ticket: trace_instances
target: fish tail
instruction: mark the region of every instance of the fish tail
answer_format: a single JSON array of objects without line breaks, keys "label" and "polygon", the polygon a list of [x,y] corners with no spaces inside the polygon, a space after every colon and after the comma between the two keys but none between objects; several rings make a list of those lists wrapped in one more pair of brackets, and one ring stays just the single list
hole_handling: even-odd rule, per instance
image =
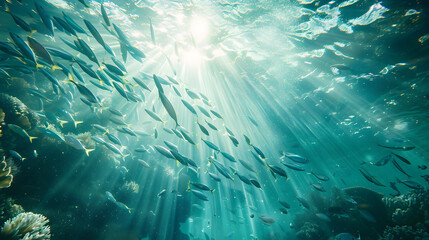
[{"label": "fish tail", "polygon": [[37,63],[36,65],[36,69],[43,68],[44,68],[44,66],[40,64]]},{"label": "fish tail", "polygon": [[61,121],[60,119],[59,123],[62,128],[65,127],[63,125],[69,122],[67,121]]},{"label": "fish tail", "polygon": [[74,121],[74,125],[76,129],[78,125],[78,124],[83,123],[83,121]]},{"label": "fish tail", "polygon": [[30,143],[32,143],[33,139],[37,139],[39,137],[30,137],[32,136],[29,137]]},{"label": "fish tail", "polygon": [[56,65],[52,65],[52,72],[54,72],[56,70],[64,70],[62,68]]},{"label": "fish tail", "polygon": [[23,161],[27,158],[22,158],[21,161]]},{"label": "fish tail", "polygon": [[167,122],[168,121],[162,121],[163,127],[165,127],[165,126]]},{"label": "fish tail", "polygon": [[210,191],[212,194],[213,196],[215,189],[210,189]]},{"label": "fish tail", "polygon": [[179,162],[176,158],[177,168],[179,166]]},{"label": "fish tail", "polygon": [[36,34],[37,30],[31,30],[29,36],[31,37],[35,32]]},{"label": "fish tail", "polygon": [[89,157],[89,153],[95,150],[96,149],[85,149],[85,152],[88,157]]},{"label": "fish tail", "polygon": [[[9,13],[10,14],[11,13],[9,8],[8,4],[5,4],[5,12]],[[13,4],[8,0],[6,1],[10,4]]]}]

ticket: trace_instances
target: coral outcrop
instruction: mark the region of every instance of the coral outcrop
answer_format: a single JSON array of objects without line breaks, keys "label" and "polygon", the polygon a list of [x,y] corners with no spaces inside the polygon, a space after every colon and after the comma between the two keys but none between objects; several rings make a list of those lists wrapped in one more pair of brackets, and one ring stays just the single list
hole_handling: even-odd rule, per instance
[{"label": "coral outcrop", "polygon": [[21,240],[43,240],[50,239],[50,227],[46,224],[50,221],[47,218],[40,214],[35,214],[31,212],[19,213],[16,217],[15,217],[6,221],[0,233],[0,239]]}]

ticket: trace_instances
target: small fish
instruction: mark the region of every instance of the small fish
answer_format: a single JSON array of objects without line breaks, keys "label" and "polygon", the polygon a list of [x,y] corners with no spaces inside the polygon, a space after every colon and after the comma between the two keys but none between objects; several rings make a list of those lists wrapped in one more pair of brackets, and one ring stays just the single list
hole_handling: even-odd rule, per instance
[{"label": "small fish", "polygon": [[146,109],[145,108],[146,113],[152,118],[157,121],[164,123],[166,122],[164,121],[154,112],[150,110]]},{"label": "small fish", "polygon": [[398,146],[400,147],[394,146],[387,146],[378,144],[378,146],[385,148],[392,149],[392,150],[405,151],[413,150],[416,147],[414,146]]},{"label": "small fish", "polygon": [[52,20],[48,14],[43,7],[36,2],[35,1],[35,5],[37,12],[39,15],[43,23],[47,28],[48,29],[51,36],[54,36],[54,29]]},{"label": "small fish", "polygon": [[290,209],[291,205],[290,207],[290,204],[284,201],[279,201],[280,204],[284,207],[288,209]]},{"label": "small fish", "polygon": [[110,133],[106,133],[106,135],[110,141],[117,145],[122,146],[122,143],[119,138],[114,135]]},{"label": "small fish", "polygon": [[199,100],[200,98],[198,95],[198,94],[187,88],[185,88],[185,90],[190,98],[194,99],[195,100]]},{"label": "small fish", "polygon": [[236,170],[233,174],[233,175],[237,175],[240,180],[244,183],[250,185],[252,185],[252,183],[246,176],[239,174]]},{"label": "small fish", "polygon": [[[194,182],[190,182],[189,184],[203,191],[209,191],[213,193],[215,190],[216,189],[211,189],[211,188],[204,184]],[[188,187],[189,191],[191,189],[189,185]]]},{"label": "small fish", "polygon": [[298,163],[305,164],[309,162],[310,161],[306,158],[302,156],[294,154],[285,154],[282,158],[286,157],[293,161]]},{"label": "small fish", "polygon": [[383,166],[387,164],[392,158],[392,154],[391,156],[390,154],[382,158],[378,161],[374,163],[373,164],[373,165],[378,166]]},{"label": "small fish", "polygon": [[289,162],[281,161],[282,164],[291,169],[298,171],[305,171],[305,170],[302,166],[298,164],[293,162]]},{"label": "small fish", "polygon": [[202,133],[203,133],[207,136],[209,136],[210,135],[207,129],[203,126],[197,121],[197,123]]},{"label": "small fish", "polygon": [[151,19],[149,19],[150,23],[150,27],[151,39],[154,45],[155,44],[156,46],[155,36],[153,27]]},{"label": "small fish", "polygon": [[310,209],[310,205],[309,204],[304,198],[300,197],[296,197],[297,199],[301,204],[303,206],[308,209]]},{"label": "small fish", "polygon": [[250,182],[256,187],[260,189],[262,189],[262,188],[259,182],[255,179],[250,179]]},{"label": "small fish", "polygon": [[319,184],[311,183],[310,185],[312,186],[317,190],[321,192],[326,192],[326,190],[323,186]]},{"label": "small fish", "polygon": [[100,5],[101,5],[101,10],[102,16],[107,26],[111,26],[109,18],[106,11],[104,7],[103,0]]},{"label": "small fish", "polygon": [[234,181],[234,180],[229,173],[229,172],[224,165],[216,160],[212,157],[209,157],[209,162],[214,164],[215,167],[218,171],[222,175],[228,179]]},{"label": "small fish", "polygon": [[378,186],[382,186],[385,187],[385,185],[384,185],[380,182],[373,176],[368,173],[365,169],[361,168],[359,170],[366,179],[371,182]]},{"label": "small fish", "polygon": [[185,107],[192,113],[196,115],[197,115],[197,113],[195,109],[190,103],[183,99],[181,100]]},{"label": "small fish", "polygon": [[398,196],[401,195],[401,194],[397,187],[396,188],[396,183],[394,182],[390,182],[390,187],[398,193],[394,196]]},{"label": "small fish", "polygon": [[326,222],[331,222],[331,219],[325,214],[321,213],[317,213],[314,215],[320,219]]},{"label": "small fish", "polygon": [[164,147],[157,145],[154,146],[154,147],[159,153],[168,158],[175,159],[175,158],[170,151],[171,150],[169,150]]},{"label": "small fish", "polygon": [[207,140],[202,139],[203,142],[210,148],[218,152],[220,152],[220,151],[219,147],[215,145],[215,144]]},{"label": "small fish", "polygon": [[273,224],[275,221],[273,218],[266,216],[260,216],[260,218],[263,222],[264,224],[269,225]]},{"label": "small fish", "polygon": [[360,237],[357,238],[352,235],[353,234],[347,233],[341,233],[337,235],[336,235],[334,240],[361,240]]},{"label": "small fish", "polygon": [[196,144],[186,131],[185,131],[181,129],[179,129],[180,132],[185,140],[194,145],[196,145]]},{"label": "small fish", "polygon": [[9,152],[13,158],[18,159],[16,160],[24,161],[25,159],[26,158],[22,158],[20,154],[13,150],[9,150]]},{"label": "small fish", "polygon": [[166,190],[167,189],[164,189],[160,191],[157,195],[158,197],[162,197],[164,194],[165,196]]},{"label": "small fish", "polygon": [[89,153],[96,149],[86,149],[82,143],[75,137],[71,135],[66,135],[64,138],[67,144],[78,150],[84,150],[86,155],[89,156]]},{"label": "small fish", "polygon": [[216,131],[218,130],[216,126],[210,123],[205,120],[206,124],[212,129]]},{"label": "small fish", "polygon": [[209,118],[211,118],[211,116],[209,112],[207,110],[202,107],[198,105],[197,106],[197,107],[203,115],[204,115]]},{"label": "small fish", "polygon": [[237,162],[235,158],[231,155],[225,152],[220,151],[222,152],[221,153],[223,156],[224,157],[230,161],[233,162]]},{"label": "small fish", "polygon": [[288,212],[289,211],[285,208],[281,207],[282,208],[279,208],[281,214],[287,214]]},{"label": "small fish", "polygon": [[198,198],[204,201],[209,201],[209,200],[202,192],[195,190],[192,189],[191,192]]},{"label": "small fish", "polygon": [[39,57],[46,61],[52,66],[52,70],[58,69],[62,69],[61,68],[55,65],[51,56],[47,49],[40,43],[35,39],[31,37],[28,36],[27,38],[28,42],[29,45],[35,54]]},{"label": "small fish", "polygon": [[121,150],[119,149],[114,145],[110,143],[106,142],[104,144],[107,148],[113,152],[122,156],[123,156],[123,154]]},{"label": "small fish", "polygon": [[[223,117],[217,112],[213,110],[210,110],[211,113],[218,118],[223,119]],[[231,134],[232,135],[234,136],[235,135]]]},{"label": "small fish", "polygon": [[235,147],[237,147],[239,144],[238,140],[233,136],[229,135],[228,136],[230,140],[231,140]]},{"label": "small fish", "polygon": [[33,51],[27,43],[18,35],[12,32],[9,32],[10,36],[15,44],[19,49],[24,56],[25,57],[30,60],[36,65],[37,65],[37,63],[35,55]]},{"label": "small fish", "polygon": [[27,139],[32,143],[32,140],[37,138],[38,137],[33,137],[29,136],[27,132],[19,126],[12,124],[7,124],[7,127],[14,132],[22,137],[26,138]]},{"label": "small fish", "polygon": [[314,176],[318,179],[322,181],[328,181],[329,179],[330,178],[326,176],[319,173],[316,173],[312,171],[311,170],[311,174]]},{"label": "small fish", "polygon": [[397,177],[397,182],[400,183],[401,183],[410,188],[415,189],[424,189],[424,188],[421,184],[414,181],[408,180],[399,180]]},{"label": "small fish", "polygon": [[150,168],[150,166],[147,162],[142,159],[138,159],[138,161],[143,167]]},{"label": "small fish", "polygon": [[179,126],[177,119],[177,116],[173,106],[166,96],[165,96],[163,92],[159,92],[159,96],[163,105],[167,112],[170,116],[175,122],[176,123],[176,127]]},{"label": "small fish", "polygon": [[209,176],[215,181],[218,182],[222,181],[221,180],[218,176],[214,174],[209,172],[209,174],[208,172]]},{"label": "small fish", "polygon": [[252,146],[252,144],[250,138],[248,136],[244,135],[245,140],[248,145],[251,146]]},{"label": "small fish", "polygon": [[403,168],[399,165],[397,161],[393,159],[392,162],[397,169],[403,173],[408,177],[411,177],[411,175],[407,174]]},{"label": "small fish", "polygon": [[116,82],[112,82],[114,87],[115,87],[115,88],[119,93],[122,97],[123,97],[128,101],[130,100],[124,88],[120,84]]},{"label": "small fish", "polygon": [[411,162],[406,159],[403,157],[394,153],[391,153],[398,158],[400,160],[405,163],[409,165],[411,165]]}]

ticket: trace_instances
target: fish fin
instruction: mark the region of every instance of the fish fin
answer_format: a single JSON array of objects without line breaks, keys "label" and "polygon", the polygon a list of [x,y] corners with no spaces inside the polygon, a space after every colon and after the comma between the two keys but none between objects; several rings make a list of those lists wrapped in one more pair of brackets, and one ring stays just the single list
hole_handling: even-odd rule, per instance
[{"label": "fish fin", "polygon": [[33,139],[37,139],[39,137],[30,137],[32,136],[29,137],[30,142],[31,144]]},{"label": "fish fin", "polygon": [[56,70],[64,70],[62,68],[56,65],[52,65],[52,72],[54,72]]},{"label": "fish fin", "polygon": [[27,158],[22,158],[21,162],[22,161],[23,161]]},{"label": "fish fin", "polygon": [[37,63],[36,65],[36,69],[43,68],[44,68],[44,66],[40,64]]},{"label": "fish fin", "polygon": [[176,159],[177,166],[179,166],[179,161]]},{"label": "fish fin", "polygon": [[31,37],[35,32],[36,34],[37,30],[31,30],[29,36]]},{"label": "fish fin", "polygon": [[215,189],[210,189],[210,190],[213,196]]},{"label": "fish fin", "polygon": [[[8,4],[5,4],[5,12],[6,12],[10,14],[11,13],[9,8]],[[8,0],[5,1],[8,2],[9,4],[13,4]]]},{"label": "fish fin", "polygon": [[74,125],[76,129],[78,125],[78,124],[83,123],[83,121],[74,121]]},{"label": "fish fin", "polygon": [[89,153],[95,150],[96,149],[85,149],[85,152],[88,157],[89,157]]},{"label": "fish fin", "polygon": [[163,127],[165,127],[165,126],[167,122],[168,121],[162,121]]}]

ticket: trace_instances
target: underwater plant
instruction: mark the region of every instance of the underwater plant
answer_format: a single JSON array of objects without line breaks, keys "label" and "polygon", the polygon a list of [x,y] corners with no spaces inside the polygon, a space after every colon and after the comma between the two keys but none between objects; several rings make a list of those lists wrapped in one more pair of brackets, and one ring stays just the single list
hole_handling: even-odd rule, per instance
[{"label": "underwater plant", "polygon": [[16,217],[15,217],[6,221],[0,233],[0,239],[5,239],[16,240],[20,239],[33,240],[37,240],[50,239],[50,227],[46,224],[50,221],[46,217],[40,214],[35,214],[31,212],[19,213]]}]

